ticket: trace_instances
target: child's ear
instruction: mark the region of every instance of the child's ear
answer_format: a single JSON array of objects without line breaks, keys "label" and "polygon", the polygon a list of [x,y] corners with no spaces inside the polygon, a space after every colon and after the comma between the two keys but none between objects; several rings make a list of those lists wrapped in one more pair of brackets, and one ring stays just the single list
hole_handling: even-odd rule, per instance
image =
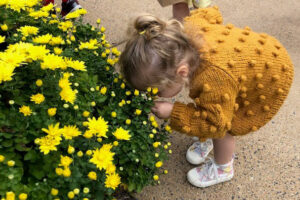
[{"label": "child's ear", "polygon": [[184,65],[179,66],[176,71],[176,74],[184,78],[188,77],[189,71],[189,67],[187,65],[183,64]]}]

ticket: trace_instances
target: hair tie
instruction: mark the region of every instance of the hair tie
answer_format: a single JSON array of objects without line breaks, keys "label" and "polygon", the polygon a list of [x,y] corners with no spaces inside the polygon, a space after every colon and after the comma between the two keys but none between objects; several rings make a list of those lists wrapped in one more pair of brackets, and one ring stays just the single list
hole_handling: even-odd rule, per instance
[{"label": "hair tie", "polygon": [[141,35],[143,35],[146,31],[145,30],[138,33]]}]

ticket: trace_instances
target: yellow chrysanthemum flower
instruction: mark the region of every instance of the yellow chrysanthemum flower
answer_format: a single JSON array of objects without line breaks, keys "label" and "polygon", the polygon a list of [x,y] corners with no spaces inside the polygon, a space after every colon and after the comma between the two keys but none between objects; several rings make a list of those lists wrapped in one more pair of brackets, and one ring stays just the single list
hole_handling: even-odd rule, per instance
[{"label": "yellow chrysanthemum flower", "polygon": [[96,165],[98,169],[102,170],[103,169],[107,169],[107,168],[110,164],[114,164],[112,163],[113,159],[113,155],[114,157],[115,153],[111,152],[110,149],[112,145],[108,146],[109,145],[104,145],[99,149],[97,149],[93,151],[93,155],[91,159],[90,158],[90,162]]},{"label": "yellow chrysanthemum flower", "polygon": [[56,137],[60,137],[61,135],[62,130],[59,128],[59,124],[61,123],[56,123],[55,125],[51,124],[48,126],[48,129],[44,128],[42,128],[42,131],[48,134],[49,135]]},{"label": "yellow chrysanthemum flower", "polygon": [[12,76],[14,75],[13,71],[14,72],[15,67],[0,60],[0,85],[3,82],[12,80]]},{"label": "yellow chrysanthemum flower", "polygon": [[30,59],[35,60],[33,61],[39,60],[43,60],[44,58],[50,51],[48,48],[47,50],[45,45],[39,46],[33,46],[33,45],[28,48],[28,53],[27,58]]},{"label": "yellow chrysanthemum flower", "polygon": [[57,150],[56,146],[60,144],[60,140],[58,139],[61,137],[57,137],[52,135],[47,135],[47,136],[40,138],[39,144],[39,148],[42,153],[44,153],[44,155],[46,155],[51,151],[57,151]]},{"label": "yellow chrysanthemum flower", "polygon": [[6,63],[14,67],[18,67],[26,61],[26,57],[24,55],[20,54],[17,52],[0,52],[0,60],[1,60]]},{"label": "yellow chrysanthemum flower", "polygon": [[63,58],[59,56],[53,54],[49,54],[45,56],[42,63],[41,64],[41,68],[44,69],[49,69],[54,70],[59,68],[64,70],[65,68],[66,70],[67,66]]},{"label": "yellow chrysanthemum flower", "polygon": [[73,162],[73,159],[67,156],[63,156],[61,155],[60,163],[59,166],[62,166],[66,168]]},{"label": "yellow chrysanthemum flower", "polygon": [[88,119],[88,125],[89,131],[95,135],[97,134],[97,137],[107,137],[106,134],[108,130],[108,122],[107,122],[101,117],[100,116],[97,120],[94,116],[91,120],[91,118]]},{"label": "yellow chrysanthemum flower", "polygon": [[109,164],[106,170],[106,174],[111,174],[115,173],[116,169],[116,166],[114,164],[110,164],[110,166]]},{"label": "yellow chrysanthemum flower", "polygon": [[67,62],[68,67],[70,67],[76,70],[82,71],[86,71],[86,67],[84,62],[82,61],[80,61],[76,60],[72,61],[72,58],[68,58],[67,60],[65,57],[66,64]]},{"label": "yellow chrysanthemum flower", "polygon": [[54,8],[54,5],[50,3],[51,4],[46,5],[48,6],[44,6],[40,9],[43,11],[48,12]]},{"label": "yellow chrysanthemum flower", "polygon": [[76,92],[69,87],[65,88],[64,87],[60,93],[61,99],[62,100],[63,100],[72,104],[74,104],[74,103],[76,99]]},{"label": "yellow chrysanthemum flower", "polygon": [[31,101],[35,102],[35,104],[39,104],[43,102],[45,99],[44,95],[39,93],[31,96]]},{"label": "yellow chrysanthemum flower", "polygon": [[58,26],[58,28],[64,31],[65,32],[69,29],[73,27],[73,23],[70,21],[66,21],[64,22],[60,22]]},{"label": "yellow chrysanthemum flower", "polygon": [[41,10],[40,10],[38,11],[37,11],[29,13],[29,17],[30,16],[36,19],[45,17],[45,18],[49,16],[49,13]]},{"label": "yellow chrysanthemum flower", "polygon": [[71,139],[80,135],[81,135],[81,132],[79,130],[76,126],[76,125],[73,126],[71,125],[67,126],[63,126],[65,127],[62,129],[62,134],[66,140],[71,140]]},{"label": "yellow chrysanthemum flower", "polygon": [[117,129],[113,134],[117,139],[122,140],[130,140],[131,135],[130,135],[128,130],[125,130],[121,127]]},{"label": "yellow chrysanthemum flower", "polygon": [[119,175],[115,173],[111,174],[110,174],[106,176],[105,186],[108,188],[111,188],[115,190],[121,182],[121,179]]},{"label": "yellow chrysanthemum flower", "polygon": [[60,55],[62,53],[62,49],[57,47],[56,46],[53,50],[56,55]]},{"label": "yellow chrysanthemum flower", "polygon": [[5,42],[5,36],[0,36],[0,44]]},{"label": "yellow chrysanthemum flower", "polygon": [[37,27],[31,26],[22,26],[24,27],[20,27],[20,28],[16,30],[22,33],[22,35],[26,37],[30,35],[38,35],[36,34],[40,31],[39,30]]},{"label": "yellow chrysanthemum flower", "polygon": [[54,46],[55,45],[59,45],[64,43],[64,40],[60,37],[62,36],[58,36],[56,37],[52,37],[50,41],[49,42],[50,45]]},{"label": "yellow chrysanthemum flower", "polygon": [[72,19],[80,17],[80,13],[78,12],[79,10],[80,9],[77,10],[73,12],[68,13],[65,17],[65,19],[68,19],[66,20],[71,19]]},{"label": "yellow chrysanthemum flower", "polygon": [[53,36],[52,35],[48,33],[49,34],[39,36],[34,38],[33,37],[33,42],[43,44],[48,44],[51,40]]},{"label": "yellow chrysanthemum flower", "polygon": [[23,113],[25,117],[26,116],[30,116],[32,113],[32,111],[29,106],[25,106],[23,105],[20,109],[19,107],[19,112]]}]

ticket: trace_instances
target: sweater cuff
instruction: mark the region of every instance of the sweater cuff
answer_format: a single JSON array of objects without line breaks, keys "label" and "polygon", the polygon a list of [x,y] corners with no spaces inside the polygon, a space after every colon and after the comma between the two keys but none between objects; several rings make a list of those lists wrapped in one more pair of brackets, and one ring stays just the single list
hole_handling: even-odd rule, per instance
[{"label": "sweater cuff", "polygon": [[170,123],[171,128],[177,131],[182,132],[190,132],[190,120],[189,110],[188,106],[184,104],[179,102],[175,102],[173,108],[170,119],[171,120]]}]

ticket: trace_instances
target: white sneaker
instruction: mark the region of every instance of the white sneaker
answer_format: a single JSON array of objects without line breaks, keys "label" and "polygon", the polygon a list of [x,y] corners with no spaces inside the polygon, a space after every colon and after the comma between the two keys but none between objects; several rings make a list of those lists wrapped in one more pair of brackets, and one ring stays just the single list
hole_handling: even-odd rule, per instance
[{"label": "white sneaker", "polygon": [[212,139],[208,139],[204,142],[198,142],[200,141],[195,142],[191,145],[187,151],[186,156],[187,161],[192,164],[197,165],[198,165],[205,161],[205,159],[208,155],[209,153],[213,148],[213,144]]},{"label": "white sneaker", "polygon": [[192,169],[188,172],[187,177],[188,181],[193,185],[197,187],[202,187],[200,188],[206,187],[217,184],[223,182],[228,181],[232,179],[234,174],[233,165],[233,158],[228,164],[222,165],[217,165],[213,159],[209,158],[210,159],[201,166]]}]

